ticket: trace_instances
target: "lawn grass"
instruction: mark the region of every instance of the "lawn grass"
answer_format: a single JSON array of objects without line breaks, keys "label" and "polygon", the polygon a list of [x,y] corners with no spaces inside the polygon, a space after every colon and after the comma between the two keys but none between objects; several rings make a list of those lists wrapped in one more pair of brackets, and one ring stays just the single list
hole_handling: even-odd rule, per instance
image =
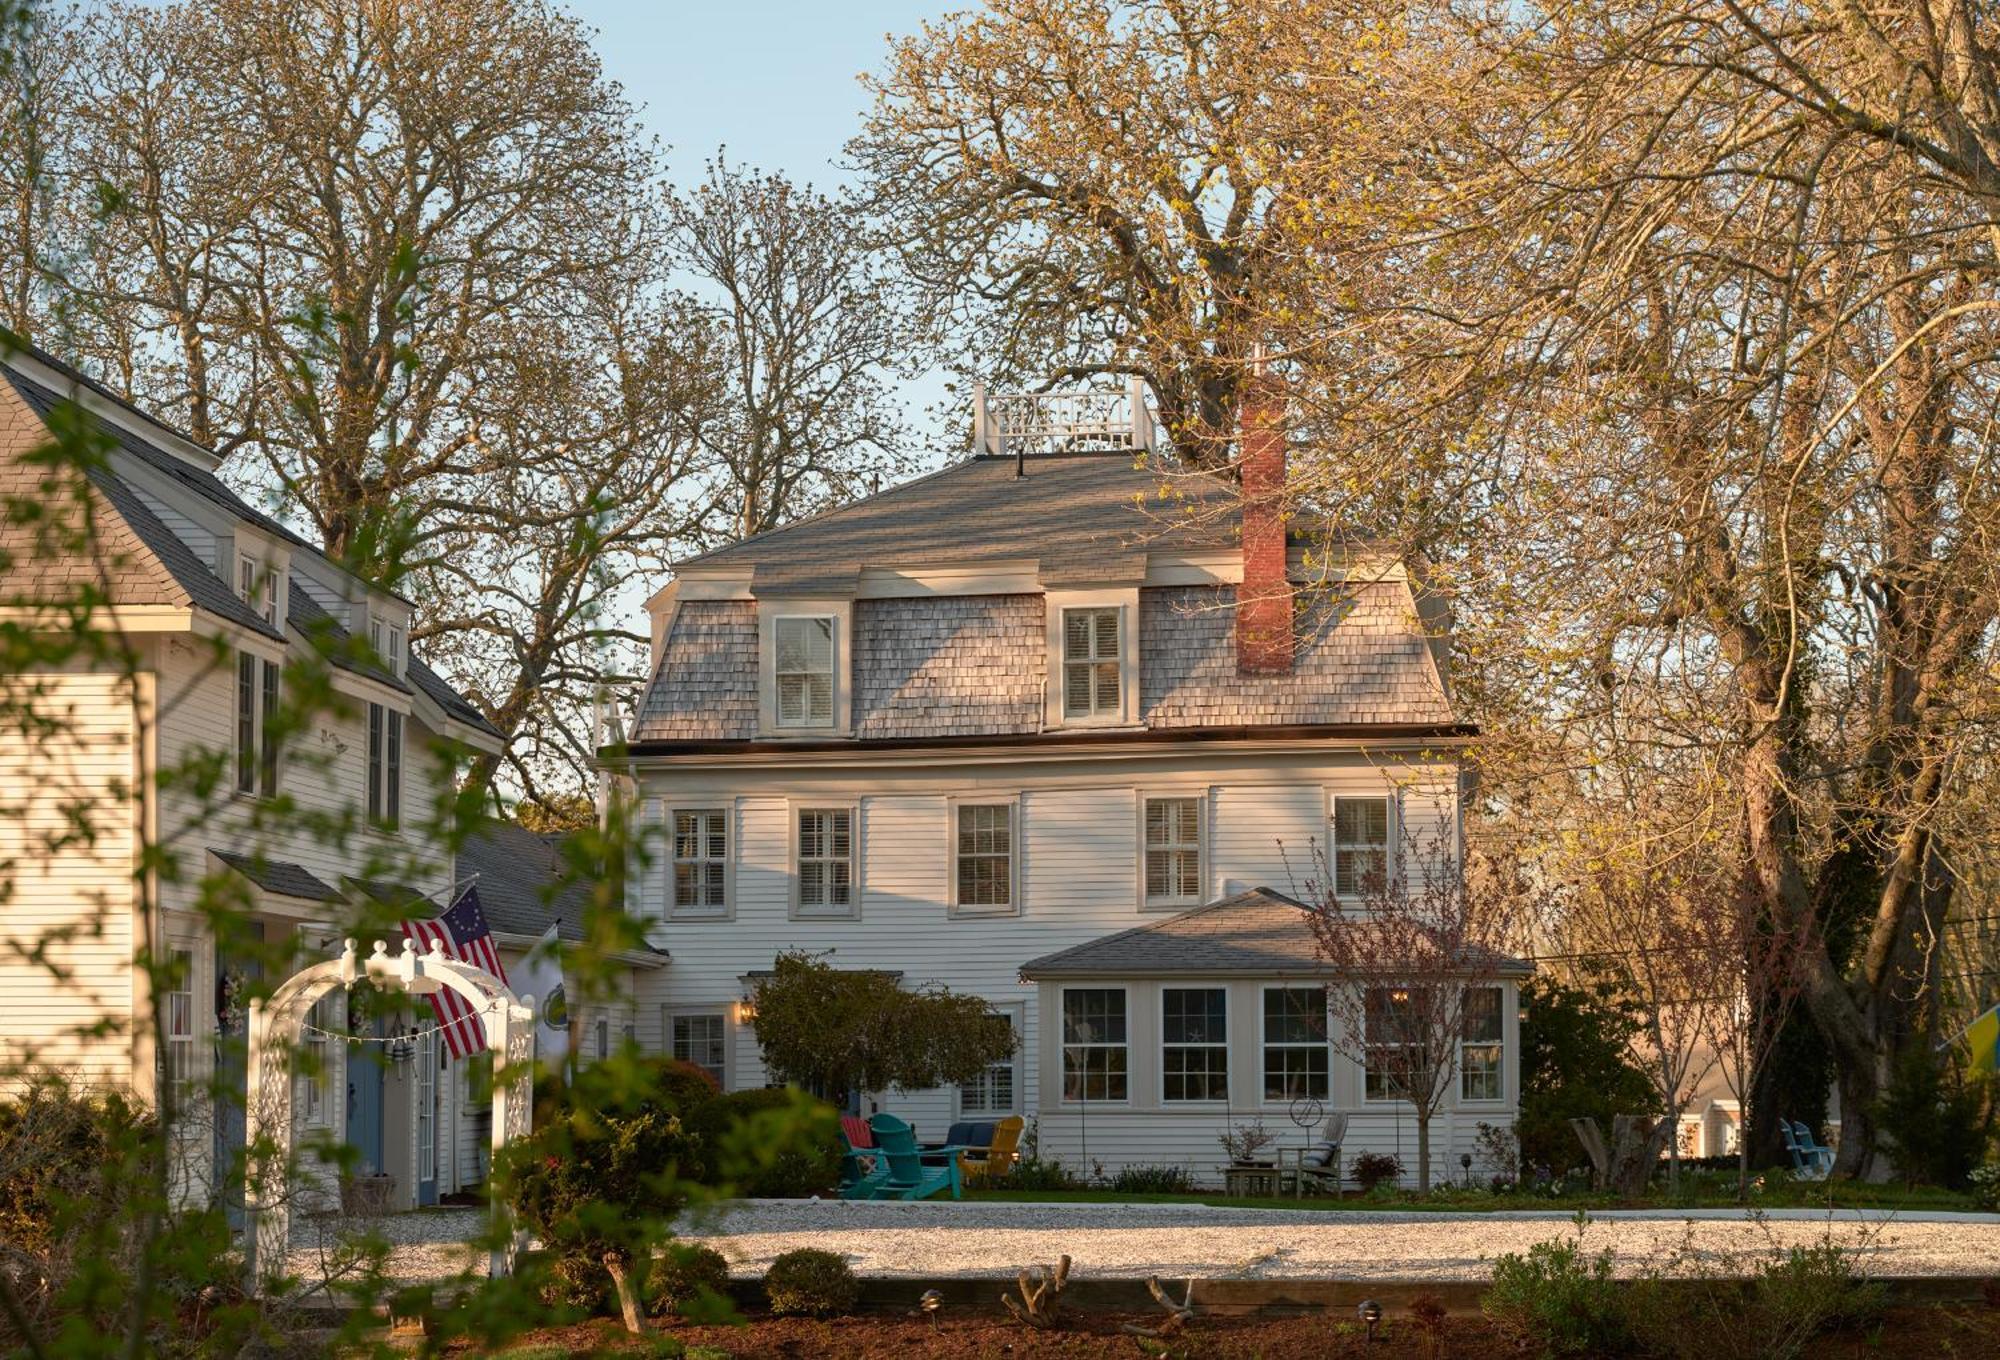
[{"label": "lawn grass", "polygon": [[1221,1193],[1163,1194],[1127,1194],[1103,1188],[1064,1191],[993,1189],[967,1190],[966,1201],[987,1203],[1194,1204],[1227,1208],[1381,1212],[1386,1211],[1446,1212],[1557,1211],[1628,1209],[1855,1209],[1971,1211],[1976,1207],[1965,1194],[1937,1188],[1845,1182],[1801,1183],[1772,1176],[1745,1201],[1736,1197],[1733,1176],[1721,1185],[1704,1176],[1675,1197],[1658,1188],[1639,1201],[1623,1200],[1610,1194],[1584,1193],[1550,1196],[1532,1193],[1492,1193],[1484,1190],[1438,1187],[1427,1197],[1408,1191],[1278,1198],[1229,1196]]}]

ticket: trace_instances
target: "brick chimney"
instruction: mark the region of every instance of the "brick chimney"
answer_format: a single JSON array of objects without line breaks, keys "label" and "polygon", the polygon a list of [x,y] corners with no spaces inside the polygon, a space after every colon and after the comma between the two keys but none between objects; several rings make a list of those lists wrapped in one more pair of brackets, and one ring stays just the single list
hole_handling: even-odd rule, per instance
[{"label": "brick chimney", "polygon": [[1246,675],[1282,675],[1291,672],[1294,654],[1291,587],[1288,577],[1286,521],[1284,503],[1287,463],[1286,401],[1283,385],[1259,362],[1245,385],[1239,403],[1239,435],[1243,579],[1236,597],[1236,640],[1239,673]]}]

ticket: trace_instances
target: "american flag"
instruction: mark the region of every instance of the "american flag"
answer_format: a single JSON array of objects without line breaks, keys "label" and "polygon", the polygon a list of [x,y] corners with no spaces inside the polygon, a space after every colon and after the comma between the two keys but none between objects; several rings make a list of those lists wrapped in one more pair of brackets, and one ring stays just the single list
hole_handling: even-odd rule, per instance
[{"label": "american flag", "polygon": [[[506,974],[474,886],[469,884],[444,914],[432,920],[401,923],[404,935],[414,941],[419,951],[427,954],[434,942],[441,943],[446,956],[484,969],[506,983]],[[431,1001],[451,1057],[462,1060],[486,1049],[483,1022],[471,1004],[448,987],[432,994]]]}]

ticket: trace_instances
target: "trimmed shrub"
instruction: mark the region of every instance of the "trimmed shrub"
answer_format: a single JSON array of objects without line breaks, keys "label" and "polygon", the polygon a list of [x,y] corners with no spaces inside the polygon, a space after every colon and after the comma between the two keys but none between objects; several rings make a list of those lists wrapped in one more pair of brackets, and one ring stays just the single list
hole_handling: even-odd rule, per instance
[{"label": "trimmed shrub", "polygon": [[706,1292],[727,1299],[730,1270],[726,1259],[715,1249],[699,1244],[669,1244],[665,1252],[655,1262],[649,1283],[648,1298],[652,1312],[657,1316],[681,1316]]},{"label": "trimmed shrub", "polygon": [[1372,1192],[1379,1186],[1386,1185],[1393,1186],[1402,1175],[1403,1168],[1398,1158],[1389,1154],[1365,1152],[1352,1159],[1350,1174],[1364,1192]]},{"label": "trimmed shrub", "polygon": [[765,1294],[773,1315],[826,1316],[850,1312],[859,1296],[859,1285],[844,1256],[816,1249],[798,1249],[777,1256],[764,1279]]},{"label": "trimmed shrub", "polygon": [[613,1284],[601,1260],[581,1251],[567,1251],[547,1259],[537,1282],[537,1293],[542,1303],[564,1315],[609,1316],[615,1311]]},{"label": "trimmed shrub", "polygon": [[1630,1347],[1631,1331],[1612,1271],[1612,1256],[1608,1250],[1593,1257],[1585,1254],[1580,1229],[1577,1238],[1533,1243],[1526,1255],[1506,1252],[1496,1260],[1491,1285],[1482,1299],[1482,1311],[1508,1338],[1546,1358],[1596,1356],[1622,1353]]},{"label": "trimmed shrub", "polygon": [[1113,1179],[1110,1188],[1115,1192],[1129,1194],[1185,1194],[1194,1192],[1192,1180],[1185,1167],[1176,1165],[1126,1166]]},{"label": "trimmed shrub", "polygon": [[[702,1103],[688,1118],[688,1128],[699,1139],[701,1150],[700,1179],[708,1185],[732,1182],[740,1195],[759,1198],[799,1198],[831,1191],[838,1185],[842,1154],[836,1114],[831,1106],[784,1088],[761,1088],[728,1093]],[[746,1129],[761,1122],[758,1137],[745,1138]],[[740,1155],[731,1157],[732,1133]]]}]

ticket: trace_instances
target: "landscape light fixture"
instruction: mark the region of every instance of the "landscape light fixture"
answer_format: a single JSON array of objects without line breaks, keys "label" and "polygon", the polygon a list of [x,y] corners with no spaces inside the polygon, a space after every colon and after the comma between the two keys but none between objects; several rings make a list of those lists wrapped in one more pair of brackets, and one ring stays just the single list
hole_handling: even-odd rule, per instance
[{"label": "landscape light fixture", "polygon": [[1469,1189],[1470,1183],[1470,1170],[1473,1159],[1469,1153],[1461,1153],[1459,1161],[1464,1173],[1464,1183]]},{"label": "landscape light fixture", "polygon": [[1377,1339],[1376,1332],[1383,1315],[1382,1305],[1376,1300],[1368,1299],[1361,1302],[1358,1308],[1358,1314],[1366,1329],[1366,1339],[1369,1344],[1373,1344]]}]

